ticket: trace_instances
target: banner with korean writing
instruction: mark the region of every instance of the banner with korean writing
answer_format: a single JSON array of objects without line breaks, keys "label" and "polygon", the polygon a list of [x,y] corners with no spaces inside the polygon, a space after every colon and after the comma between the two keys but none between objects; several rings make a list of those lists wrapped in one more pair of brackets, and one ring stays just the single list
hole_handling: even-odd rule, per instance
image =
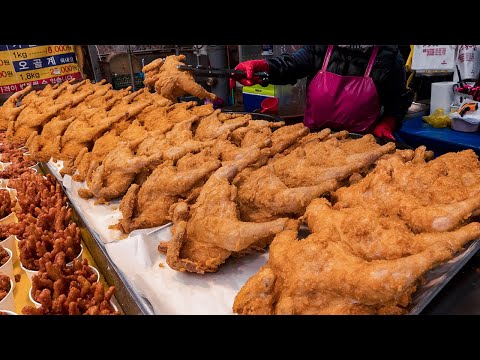
[{"label": "banner with korean writing", "polygon": [[15,92],[20,90],[29,85],[43,85],[60,83],[69,80],[82,78],[77,62],[73,45],[0,45],[0,94]]},{"label": "banner with korean writing", "polygon": [[456,45],[414,45],[414,50],[411,68],[417,72],[428,71],[450,71],[454,69],[455,63],[455,57]]}]

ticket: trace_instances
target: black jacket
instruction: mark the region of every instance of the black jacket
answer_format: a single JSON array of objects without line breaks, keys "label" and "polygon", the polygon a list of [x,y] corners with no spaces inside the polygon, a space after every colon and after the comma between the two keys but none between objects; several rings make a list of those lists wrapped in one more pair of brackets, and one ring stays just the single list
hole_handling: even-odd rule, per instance
[{"label": "black jacket", "polygon": [[[406,88],[406,76],[403,59],[397,46],[380,46],[377,56],[372,69],[371,76],[376,87],[383,109],[383,116],[393,116],[397,121],[397,126],[399,126],[413,100],[413,93]],[[307,77],[307,86],[321,68],[328,45],[308,45],[291,54],[286,54],[266,60],[269,64],[269,82],[277,85],[295,84],[298,79]],[[335,46],[326,70],[339,75],[363,76],[373,49],[363,52]]]}]

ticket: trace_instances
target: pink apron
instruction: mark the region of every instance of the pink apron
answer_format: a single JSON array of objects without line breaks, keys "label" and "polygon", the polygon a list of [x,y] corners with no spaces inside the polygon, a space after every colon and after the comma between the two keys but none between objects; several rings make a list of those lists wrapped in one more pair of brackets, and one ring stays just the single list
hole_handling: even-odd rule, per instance
[{"label": "pink apron", "polygon": [[308,87],[304,123],[308,127],[312,129],[329,128],[336,130],[347,130],[351,132],[369,132],[380,115],[381,104],[373,81],[370,75],[378,50],[378,46],[374,47],[367,67],[364,76],[342,76],[326,71],[329,60],[334,46],[330,45],[326,53],[322,68],[312,80]]}]

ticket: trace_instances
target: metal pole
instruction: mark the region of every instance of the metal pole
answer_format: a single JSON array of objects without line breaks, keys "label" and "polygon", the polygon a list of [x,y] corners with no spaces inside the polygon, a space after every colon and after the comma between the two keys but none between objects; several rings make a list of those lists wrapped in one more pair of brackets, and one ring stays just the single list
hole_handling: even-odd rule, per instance
[{"label": "metal pole", "polygon": [[133,67],[131,57],[131,50],[130,45],[127,45],[127,49],[129,64],[130,73],[131,79],[132,91],[134,92],[136,91],[134,74],[133,69]]},{"label": "metal pole", "polygon": [[[227,54],[225,45],[207,45],[207,52],[210,64],[211,67],[216,68],[224,69],[227,65]],[[229,96],[228,85],[228,78],[217,78],[216,83],[212,87],[212,92],[222,99],[227,102]]]},{"label": "metal pole", "polygon": [[98,82],[102,80],[102,76],[99,64],[97,49],[95,45],[87,45],[90,59],[92,66],[93,73],[95,81],[96,82]]}]

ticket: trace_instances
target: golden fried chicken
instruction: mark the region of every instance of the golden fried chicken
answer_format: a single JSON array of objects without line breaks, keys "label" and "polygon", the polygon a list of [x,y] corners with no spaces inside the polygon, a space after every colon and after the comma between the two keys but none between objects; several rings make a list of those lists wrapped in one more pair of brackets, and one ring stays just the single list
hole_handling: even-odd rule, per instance
[{"label": "golden fried chicken", "polygon": [[178,65],[183,65],[186,58],[184,55],[172,55],[166,57],[165,61],[158,59],[152,63],[147,65],[142,69],[146,70],[144,84],[151,87],[153,83],[156,92],[166,98],[176,103],[178,98],[187,94],[195,96],[201,99],[208,98],[212,100],[216,99],[215,94],[210,93],[207,91],[200,85],[196,83],[192,75],[187,71],[182,71],[178,69]]},{"label": "golden fried chicken", "polygon": [[280,155],[274,158],[265,166],[252,172],[237,182],[239,187],[238,196],[239,206],[242,219],[250,221],[264,221],[273,219],[280,216],[301,216],[311,200],[327,192],[333,191],[341,185],[341,181],[356,173],[366,169],[383,155],[394,150],[395,146],[392,142],[382,146],[376,144],[370,147],[363,146],[369,141],[361,140],[347,140],[340,142],[334,138],[323,142],[318,140],[308,142],[302,147],[298,147],[288,155]]},{"label": "golden fried chicken", "polygon": [[387,214],[397,215],[408,224],[410,228],[417,232],[426,231],[448,231],[454,229],[466,221],[473,215],[478,215],[480,208],[480,186],[477,180],[480,175],[480,164],[476,155],[472,150],[468,150],[456,153],[448,153],[426,163],[424,158],[429,157],[423,149],[418,149],[412,161],[407,161],[400,155],[395,154],[385,159],[378,161],[376,168],[363,179],[349,187],[337,190],[333,197],[337,201],[336,208],[354,207],[373,208]]},{"label": "golden fried chicken", "polygon": [[201,190],[196,202],[189,211],[187,203],[179,203],[174,209],[173,217],[174,225],[172,229],[173,237],[168,243],[159,244],[159,250],[167,253],[167,264],[175,270],[200,273],[213,272],[233,254],[243,253],[265,247],[276,233],[286,228],[288,219],[285,218],[263,223],[255,223],[243,222],[238,219],[238,211],[235,201],[236,186],[229,184],[234,176],[245,167],[255,162],[262,154],[261,147],[269,144],[265,143],[253,146],[245,156],[234,161],[226,163],[211,175]]},{"label": "golden fried chicken", "polygon": [[[115,116],[107,117],[95,122],[93,126],[87,119],[83,118],[74,120],[67,128],[61,139],[61,150],[59,156],[66,164],[71,166],[78,155],[83,148],[86,147],[90,149],[93,146],[94,140],[110,129],[114,123],[128,117],[128,113],[124,113]],[[73,173],[73,168],[69,171]]]},{"label": "golden fried chicken", "polygon": [[100,164],[108,153],[116,148],[123,139],[119,136],[115,135],[114,131],[108,131],[95,141],[94,145],[91,152],[89,152],[87,147],[83,148],[78,155],[73,166],[79,171],[73,176],[73,180],[81,182],[91,175],[91,164]]},{"label": "golden fried chicken", "polygon": [[63,120],[61,117],[55,117],[43,126],[40,136],[37,132],[32,132],[32,133],[25,145],[28,149],[30,153],[37,161],[47,162],[52,158],[58,158],[61,147],[61,137],[67,128],[75,119],[75,117],[71,117]]},{"label": "golden fried chicken", "polygon": [[349,246],[352,253],[368,261],[375,260],[391,260],[415,254],[423,251],[431,245],[438,241],[447,241],[455,236],[465,236],[472,240],[478,235],[478,224],[474,223],[464,226],[461,231],[455,231],[439,233],[433,232],[414,233],[399,217],[380,213],[376,210],[367,208],[348,208],[334,209],[326,199],[314,199],[309,205],[305,214],[306,221],[312,232],[317,233],[328,234],[330,241],[344,242]]},{"label": "golden fried chicken", "polygon": [[61,110],[71,105],[70,101],[61,104],[52,106],[46,111],[40,114],[37,109],[32,107],[25,107],[23,109],[15,120],[10,121],[7,131],[7,136],[9,140],[16,142],[24,143],[28,139],[32,132],[37,131],[37,134],[43,125],[51,119],[59,114]]},{"label": "golden fried chicken", "polygon": [[18,116],[25,106],[21,107],[17,107],[17,102],[24,96],[32,90],[32,86],[30,85],[21,90],[16,92],[9,97],[0,108],[0,131],[4,131],[7,130],[10,121],[15,121]]},{"label": "golden fried chicken", "polygon": [[[227,114],[221,114],[221,110],[217,108],[212,114],[201,119],[198,126],[195,131],[195,139],[203,141],[216,139],[222,135],[222,134],[230,132],[240,127],[247,125],[251,119],[251,115],[232,114],[225,116]],[[223,121],[221,120],[223,117]]]},{"label": "golden fried chicken", "polygon": [[144,126],[146,130],[151,131],[158,131],[164,133],[168,131],[173,127],[174,123],[169,121],[167,117],[167,107],[160,106],[156,105],[150,105],[144,109],[144,111],[137,116],[137,120]]},{"label": "golden fried chicken", "polygon": [[120,221],[121,230],[127,233],[136,229],[152,227],[163,225],[169,221],[169,208],[180,199],[187,198],[192,189],[201,186],[206,178],[222,165],[220,161],[206,150],[197,154],[189,154],[181,158],[175,166],[172,161],[166,161],[157,167],[141,186],[135,184],[131,185],[128,191],[124,197],[120,206],[123,217]]},{"label": "golden fried chicken", "polygon": [[136,156],[131,149],[131,145],[127,142],[121,142],[114,150],[110,151],[104,159],[102,163],[92,170],[91,181],[86,183],[90,189],[79,189],[79,196],[86,198],[93,196],[97,197],[97,203],[107,202],[125,194],[137,174],[145,167],[153,163],[161,163],[161,154],[155,154],[149,157],[143,156]]}]

